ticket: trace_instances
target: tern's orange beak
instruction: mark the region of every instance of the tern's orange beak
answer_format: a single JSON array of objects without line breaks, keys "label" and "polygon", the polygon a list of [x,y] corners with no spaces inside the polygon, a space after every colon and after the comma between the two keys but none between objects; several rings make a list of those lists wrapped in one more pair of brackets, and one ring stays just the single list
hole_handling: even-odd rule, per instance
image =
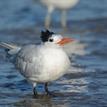
[{"label": "tern's orange beak", "polygon": [[74,41],[74,39],[68,38],[62,38],[61,41],[60,40],[57,44],[61,45],[61,46]]}]

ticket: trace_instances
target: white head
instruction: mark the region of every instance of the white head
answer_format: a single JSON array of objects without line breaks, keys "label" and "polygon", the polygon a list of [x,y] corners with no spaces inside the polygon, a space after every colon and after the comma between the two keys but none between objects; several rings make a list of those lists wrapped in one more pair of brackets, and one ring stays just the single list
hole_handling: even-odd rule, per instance
[{"label": "white head", "polygon": [[42,42],[45,42],[43,43],[48,42],[49,42],[53,44],[57,44],[61,46],[71,42],[74,41],[74,40],[70,38],[65,38],[61,36],[63,35],[52,33],[54,32],[51,32],[48,30],[44,31],[42,31],[41,34],[41,38]]}]

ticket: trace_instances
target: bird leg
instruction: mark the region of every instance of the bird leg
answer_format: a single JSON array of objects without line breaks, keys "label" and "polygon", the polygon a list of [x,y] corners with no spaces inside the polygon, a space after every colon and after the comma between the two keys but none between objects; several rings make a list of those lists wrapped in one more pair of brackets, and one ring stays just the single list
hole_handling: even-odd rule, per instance
[{"label": "bird leg", "polygon": [[66,27],[66,10],[62,10],[61,21],[62,27]]},{"label": "bird leg", "polygon": [[48,83],[45,83],[45,90],[48,96],[49,95],[51,94],[49,90],[48,89]]},{"label": "bird leg", "polygon": [[33,85],[33,92],[34,96],[37,96],[36,84],[35,82]]},{"label": "bird leg", "polygon": [[49,28],[51,21],[51,15],[54,9],[53,7],[49,6],[48,9],[47,15],[45,19],[45,27],[48,28]]},{"label": "bird leg", "polygon": [[34,96],[37,96],[37,92],[36,87],[33,87],[33,92]]}]

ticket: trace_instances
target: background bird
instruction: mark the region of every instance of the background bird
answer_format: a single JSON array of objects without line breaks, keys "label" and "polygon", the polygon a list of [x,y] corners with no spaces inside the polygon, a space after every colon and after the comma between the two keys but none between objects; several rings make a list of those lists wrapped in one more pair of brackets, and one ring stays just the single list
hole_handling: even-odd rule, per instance
[{"label": "background bird", "polygon": [[33,85],[33,89],[34,95],[37,95],[37,92],[35,88],[37,83],[44,83],[45,85],[45,92],[46,90],[47,94],[50,94],[49,90],[48,92],[48,87],[47,87],[49,82],[56,80],[65,74],[70,66],[70,61],[68,56],[65,51],[64,51],[62,47],[66,44],[74,41],[74,40],[69,38],[65,38],[58,34],[53,33],[48,30],[41,32],[41,37],[42,43],[39,45],[31,44],[23,46],[19,46],[2,42],[1,41],[0,46],[4,47],[4,48],[8,49],[8,54],[12,55],[13,57],[15,54],[15,64],[17,68],[20,72],[28,81],[29,82]]},{"label": "background bird", "polygon": [[40,0],[42,4],[44,4],[47,8],[47,14],[45,20],[45,26],[48,27],[50,26],[51,20],[51,15],[55,8],[59,9],[62,11],[61,15],[62,13],[61,18],[61,23],[63,27],[66,27],[67,22],[66,19],[66,11],[71,8],[72,8],[77,4],[79,0],[56,0],[58,1],[54,0]]}]

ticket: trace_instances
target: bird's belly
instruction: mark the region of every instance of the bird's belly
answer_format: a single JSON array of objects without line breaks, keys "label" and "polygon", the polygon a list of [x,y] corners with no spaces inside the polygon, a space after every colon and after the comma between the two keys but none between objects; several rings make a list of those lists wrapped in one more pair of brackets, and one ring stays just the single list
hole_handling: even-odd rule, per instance
[{"label": "bird's belly", "polygon": [[42,81],[47,82],[55,80],[59,78],[64,75],[67,71],[69,67],[70,63],[69,59],[66,57],[61,57],[63,58],[59,57],[61,58],[54,57],[53,58],[49,58],[44,60],[45,62],[43,67],[42,72],[40,76],[40,80],[44,80]]},{"label": "bird's belly", "polygon": [[50,82],[56,80],[62,76],[66,73],[70,65],[70,62],[68,58],[66,57],[67,58],[61,57],[63,58],[56,58],[58,57],[54,58],[51,58],[51,60],[48,59],[50,59],[48,55],[48,58],[44,59],[43,65],[41,69],[39,69],[40,71],[39,70],[39,74],[38,76],[35,71],[35,75],[34,73],[33,76],[30,77],[30,80],[37,82],[43,83],[48,82]]},{"label": "bird's belly", "polygon": [[17,58],[17,68],[19,68],[21,74],[26,78],[32,82],[49,82],[57,79],[64,75],[67,71],[70,65],[70,62],[68,57],[65,52],[59,49],[46,49],[46,48],[42,51],[43,52],[39,54],[38,57],[33,56],[32,59],[33,60],[28,60],[26,61],[25,59],[25,61],[20,57]]},{"label": "bird's belly", "polygon": [[[51,69],[53,70],[49,70],[46,72],[42,73],[42,75],[40,75],[40,78],[38,78],[39,81],[44,82],[49,82],[55,80],[59,78],[65,74],[65,71],[60,69],[61,70],[57,69]],[[41,81],[41,80],[42,80],[43,81]]]}]

